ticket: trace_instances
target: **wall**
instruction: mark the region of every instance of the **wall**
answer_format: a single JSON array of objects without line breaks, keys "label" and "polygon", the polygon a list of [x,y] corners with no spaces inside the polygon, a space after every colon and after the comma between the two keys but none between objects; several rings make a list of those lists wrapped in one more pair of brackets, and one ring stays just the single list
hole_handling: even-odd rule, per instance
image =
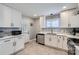
[{"label": "wall", "polygon": [[34,39],[35,38],[35,34],[34,25],[34,20],[31,18],[24,16],[22,16],[22,27],[21,25],[23,33],[25,32],[29,33],[30,37],[30,39]]}]

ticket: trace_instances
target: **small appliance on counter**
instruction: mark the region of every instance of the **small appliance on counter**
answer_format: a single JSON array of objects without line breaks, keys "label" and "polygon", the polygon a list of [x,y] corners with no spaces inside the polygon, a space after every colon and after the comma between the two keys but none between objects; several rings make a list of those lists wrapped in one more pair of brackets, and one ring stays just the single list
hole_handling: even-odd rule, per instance
[{"label": "small appliance on counter", "polygon": [[22,31],[20,30],[15,30],[10,32],[12,33],[10,34],[14,35],[18,35],[22,34]]},{"label": "small appliance on counter", "polygon": [[43,33],[38,33],[36,36],[36,42],[43,45],[45,44],[45,34]]}]

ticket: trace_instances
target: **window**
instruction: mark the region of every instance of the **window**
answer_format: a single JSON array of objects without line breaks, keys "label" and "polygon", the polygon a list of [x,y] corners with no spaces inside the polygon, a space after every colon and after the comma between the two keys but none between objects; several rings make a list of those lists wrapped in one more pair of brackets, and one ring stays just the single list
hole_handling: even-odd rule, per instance
[{"label": "window", "polygon": [[55,27],[59,27],[59,18],[54,18],[52,19],[47,19],[47,26],[48,28]]}]

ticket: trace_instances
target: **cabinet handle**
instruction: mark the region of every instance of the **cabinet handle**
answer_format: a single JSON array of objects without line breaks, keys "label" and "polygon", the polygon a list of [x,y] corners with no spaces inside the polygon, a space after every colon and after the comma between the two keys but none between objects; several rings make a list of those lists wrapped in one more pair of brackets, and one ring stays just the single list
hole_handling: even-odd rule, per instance
[{"label": "cabinet handle", "polygon": [[68,24],[68,27],[71,27],[71,24]]},{"label": "cabinet handle", "polygon": [[13,42],[13,46],[16,46],[16,42]]},{"label": "cabinet handle", "polygon": [[9,42],[11,40],[5,40],[7,41],[3,41],[5,42]]}]

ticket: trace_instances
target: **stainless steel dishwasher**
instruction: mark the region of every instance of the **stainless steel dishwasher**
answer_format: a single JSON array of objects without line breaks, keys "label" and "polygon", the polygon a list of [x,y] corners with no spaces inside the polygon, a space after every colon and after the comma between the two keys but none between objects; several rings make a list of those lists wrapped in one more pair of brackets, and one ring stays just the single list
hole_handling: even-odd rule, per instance
[{"label": "stainless steel dishwasher", "polygon": [[45,40],[45,34],[39,33],[36,35],[36,42],[40,44],[43,44],[44,46]]}]

